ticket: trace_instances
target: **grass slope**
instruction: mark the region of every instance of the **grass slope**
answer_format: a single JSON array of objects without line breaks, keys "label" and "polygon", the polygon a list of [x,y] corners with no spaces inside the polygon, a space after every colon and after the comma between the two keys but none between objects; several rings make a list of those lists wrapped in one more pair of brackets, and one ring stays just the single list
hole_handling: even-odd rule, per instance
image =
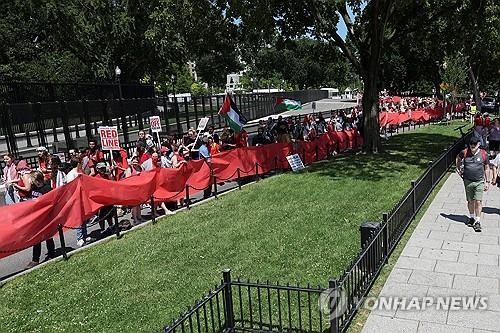
[{"label": "grass slope", "polygon": [[8,283],[1,288],[0,317],[0,331],[17,332],[146,332],[158,331],[221,279],[221,269],[228,267],[232,269],[233,277],[326,285],[328,278],[337,275],[357,253],[359,248],[359,223],[369,220],[380,220],[382,212],[389,210],[431,161],[453,141],[457,134],[449,127],[435,125],[394,137],[387,142],[385,152],[376,156],[361,155],[342,157],[316,164],[301,173],[288,173],[270,178],[187,211],[165,218],[160,222],[75,255],[68,261],[49,265]]}]

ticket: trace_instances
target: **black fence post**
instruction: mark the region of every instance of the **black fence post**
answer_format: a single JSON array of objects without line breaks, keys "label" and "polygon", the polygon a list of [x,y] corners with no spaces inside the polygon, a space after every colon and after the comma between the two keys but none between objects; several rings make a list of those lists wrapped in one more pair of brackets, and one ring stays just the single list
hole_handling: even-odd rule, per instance
[{"label": "black fence post", "polygon": [[223,273],[224,291],[224,301],[226,305],[225,308],[225,328],[232,332],[234,328],[234,313],[233,308],[232,289],[230,269],[224,269]]},{"label": "black fence post", "polygon": [[57,229],[58,227],[58,231],[60,242],[62,253],[64,260],[68,260],[65,241],[64,235],[63,228],[62,224],[58,224]]},{"label": "black fence post", "polygon": [[414,181],[411,181],[412,194],[412,198],[413,214],[415,214],[417,210],[416,195],[416,181],[412,180]]},{"label": "black fence post", "polygon": [[92,136],[91,121],[88,108],[88,100],[83,100],[82,103],[82,105],[84,117],[85,131],[87,139],[90,139]]},{"label": "black fence post", "polygon": [[237,181],[238,187],[241,191],[241,179],[240,170],[241,169],[237,168]]},{"label": "black fence post", "polygon": [[[26,139],[27,143],[27,147],[33,147],[31,140],[29,128],[27,127],[25,130]],[[34,114],[33,108],[33,104],[30,102],[28,102],[30,112],[33,114]]]},{"label": "black fence post", "polygon": [[384,228],[383,231],[383,244],[384,258],[387,258],[389,254],[389,221],[388,217],[389,217],[388,213],[383,213],[383,222],[384,222],[382,227]]},{"label": "black fence post", "polygon": [[167,100],[165,96],[162,97],[163,101],[163,116],[165,121],[166,127],[166,131],[167,135],[170,135],[170,125],[169,120],[168,105]]},{"label": "black fence post", "polygon": [[216,176],[212,168],[211,169],[211,176],[212,176],[211,178],[213,183],[214,191],[214,195],[217,200],[218,198],[218,192]]},{"label": "black fence post", "polygon": [[114,219],[115,233],[118,240],[120,237],[120,228],[119,224],[117,210],[117,206],[113,207],[114,213],[113,212],[114,216],[113,217]]},{"label": "black fence post", "polygon": [[175,121],[177,128],[177,135],[182,135],[182,131],[181,118],[179,114],[179,104],[177,101],[177,96],[174,100],[173,104],[175,115]]},{"label": "black fence post", "polygon": [[[189,116],[189,104],[187,98],[188,97],[184,97],[183,99],[186,122],[186,131],[188,131],[191,126]],[[182,134],[182,130],[178,133]],[[196,124],[195,125],[196,127]]]},{"label": "black fence post", "polygon": [[15,136],[13,129],[12,118],[12,112],[10,104],[6,103],[8,104],[4,104],[4,114],[3,112],[4,119],[3,123],[6,134],[6,140],[7,146],[9,153],[16,155],[17,155],[17,144]]},{"label": "black fence post", "polygon": [[185,200],[187,209],[190,209],[190,201],[189,190],[189,186],[187,183],[185,187],[186,196]]},{"label": "black fence post", "polygon": [[337,304],[340,299],[339,291],[338,281],[334,279],[329,279],[329,298],[328,302],[330,318],[330,326],[329,333],[339,333],[338,326],[338,315],[341,315],[337,312],[341,311],[341,309],[337,309]]},{"label": "black fence post", "polygon": [[197,97],[193,97],[192,99],[193,103],[193,107],[195,116],[195,128],[199,122],[198,110],[197,101]]},{"label": "black fence post", "polygon": [[63,127],[63,131],[65,139],[67,149],[69,149],[73,148],[73,144],[68,122],[67,111],[67,103],[68,102],[64,101],[60,104],[60,111],[62,122]]},{"label": "black fence post", "polygon": [[432,189],[435,183],[434,171],[433,162],[429,162],[428,167],[430,168],[431,178],[431,187]]},{"label": "black fence post", "polygon": [[[129,138],[128,127],[127,119],[124,107],[124,101],[121,97],[119,101],[120,103],[120,108],[121,124],[124,140],[125,142],[129,142]],[[119,122],[117,118],[117,126]]]},{"label": "black fence post", "polygon": [[154,195],[152,195],[150,199],[150,203],[152,215],[152,223],[155,224],[156,222],[156,211],[154,199]]},{"label": "black fence post", "polygon": [[[57,117],[58,111],[54,112],[54,110],[52,110],[53,129],[52,131],[53,137],[53,142],[59,142],[58,136],[57,133],[58,122],[57,121]],[[55,103],[57,109],[61,108],[60,107],[59,105],[60,103],[61,102],[57,101]]]},{"label": "black fence post", "polygon": [[258,166],[258,162],[256,162],[255,165],[255,173],[256,181],[259,181]]}]

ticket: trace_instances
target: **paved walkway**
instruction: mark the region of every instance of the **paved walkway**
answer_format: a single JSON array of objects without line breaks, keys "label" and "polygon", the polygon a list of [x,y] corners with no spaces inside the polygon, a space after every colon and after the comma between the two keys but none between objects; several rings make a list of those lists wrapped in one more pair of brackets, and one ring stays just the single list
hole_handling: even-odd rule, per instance
[{"label": "paved walkway", "polygon": [[500,298],[499,294],[500,274],[500,247],[499,243],[500,231],[500,187],[491,188],[486,194],[483,203],[484,207],[481,222],[483,229],[482,233],[476,233],[464,224],[468,217],[463,185],[459,175],[453,174],[448,179],[431,204],[411,236],[381,292],[381,296],[418,297],[433,297],[435,303],[438,296],[453,297],[470,296],[487,297],[487,308],[479,310],[444,310],[431,306],[424,310],[403,310],[400,305],[394,310],[385,310],[377,309],[372,311],[363,329],[363,333],[381,332],[472,333],[500,332]]}]

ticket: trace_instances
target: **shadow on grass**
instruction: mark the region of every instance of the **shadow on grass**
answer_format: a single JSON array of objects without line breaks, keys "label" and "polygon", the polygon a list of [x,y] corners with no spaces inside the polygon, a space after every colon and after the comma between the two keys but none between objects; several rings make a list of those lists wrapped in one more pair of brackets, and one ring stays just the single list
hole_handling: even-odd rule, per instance
[{"label": "shadow on grass", "polygon": [[358,154],[354,156],[341,156],[327,163],[322,163],[311,166],[307,171],[338,179],[351,179],[375,181],[391,177],[395,172],[405,168],[410,165],[417,166],[423,170],[458,138],[449,135],[426,133],[410,133],[391,138],[384,146],[384,152],[374,155]]}]

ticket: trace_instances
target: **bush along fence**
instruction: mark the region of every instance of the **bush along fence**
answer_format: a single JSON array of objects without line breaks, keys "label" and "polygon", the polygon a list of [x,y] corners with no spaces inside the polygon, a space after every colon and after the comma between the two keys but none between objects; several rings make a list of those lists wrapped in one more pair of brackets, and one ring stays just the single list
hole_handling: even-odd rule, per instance
[{"label": "bush along fence", "polygon": [[[48,146],[53,145],[56,150],[66,150],[70,148],[77,148],[85,144],[90,137],[97,136],[97,128],[101,125],[117,126],[123,141],[128,143],[130,133],[145,128],[149,121],[149,116],[156,115],[160,116],[165,135],[180,136],[187,132],[189,128],[196,127],[202,117],[209,117],[209,125],[219,128],[226,126],[225,120],[217,114],[225,96],[214,95],[197,97],[178,97],[174,98],[165,96],[157,97],[123,98],[110,97],[95,99],[58,100],[14,103],[0,103],[0,144],[5,140],[5,147],[0,149],[17,155],[20,151],[28,151],[37,146]],[[274,109],[276,97],[292,98],[299,99],[304,103],[329,97],[326,92],[319,89],[278,93],[240,94],[233,97],[234,101],[247,120],[259,119],[276,113]]]},{"label": "bush along fence", "polygon": [[406,230],[435,187],[453,165],[455,157],[466,145],[461,138],[452,145],[431,164],[417,180],[411,182],[411,187],[390,212],[383,214],[381,222],[377,223],[369,238],[364,243],[359,254],[348,266],[338,279],[330,279],[327,287],[305,286],[265,282],[232,280],[229,269],[224,271],[222,282],[170,324],[164,327],[164,332],[325,332],[333,333],[346,332],[349,326],[377,277]]}]

